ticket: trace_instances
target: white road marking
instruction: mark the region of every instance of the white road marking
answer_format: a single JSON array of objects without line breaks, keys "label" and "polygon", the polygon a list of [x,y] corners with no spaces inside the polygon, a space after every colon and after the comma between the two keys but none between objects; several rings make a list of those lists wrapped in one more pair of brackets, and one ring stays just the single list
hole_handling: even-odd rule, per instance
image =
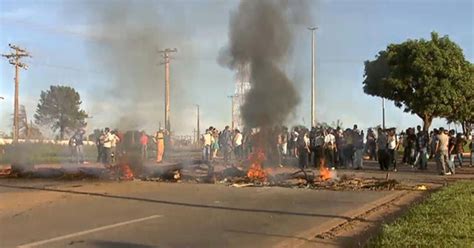
[{"label": "white road marking", "polygon": [[101,231],[118,227],[130,224],[144,221],[156,218],[162,217],[162,215],[154,215],[146,217],[113,224],[104,226],[87,230],[82,231],[57,237],[45,240],[35,242],[18,246],[16,247],[21,248],[26,248],[38,246],[53,242],[54,242],[71,238],[88,234],[95,232]]}]

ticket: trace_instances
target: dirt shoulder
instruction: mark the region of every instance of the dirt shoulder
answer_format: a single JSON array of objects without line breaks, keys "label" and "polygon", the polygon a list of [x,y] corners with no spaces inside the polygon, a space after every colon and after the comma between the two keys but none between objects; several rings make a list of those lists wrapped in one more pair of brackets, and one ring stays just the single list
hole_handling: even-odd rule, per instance
[{"label": "dirt shoulder", "polygon": [[431,193],[427,191],[407,191],[406,193],[380,205],[368,210],[349,221],[347,221],[324,232],[318,234],[306,244],[300,247],[322,247],[326,248],[341,247],[364,247],[367,241],[370,237],[379,233],[383,225],[383,224],[391,222],[405,213],[412,205],[421,201]]}]

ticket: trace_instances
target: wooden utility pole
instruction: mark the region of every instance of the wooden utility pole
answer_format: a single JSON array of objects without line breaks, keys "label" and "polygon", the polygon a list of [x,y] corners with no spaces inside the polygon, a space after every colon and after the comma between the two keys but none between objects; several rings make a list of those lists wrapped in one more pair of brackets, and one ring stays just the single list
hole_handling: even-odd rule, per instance
[{"label": "wooden utility pole", "polygon": [[2,54],[2,56],[8,59],[10,64],[15,65],[15,88],[14,107],[13,130],[13,140],[16,144],[18,142],[19,134],[19,68],[22,68],[26,70],[28,66],[19,60],[23,57],[31,57],[29,53],[24,49],[10,43],[9,46],[13,51],[9,54]]},{"label": "wooden utility pole", "polygon": [[170,115],[170,62],[171,58],[169,54],[177,52],[176,48],[170,49],[172,48],[167,48],[164,50],[158,51],[163,54],[163,60],[162,64],[166,65],[165,66],[165,117],[164,115],[165,123],[165,128],[169,134],[170,132],[171,134]]}]

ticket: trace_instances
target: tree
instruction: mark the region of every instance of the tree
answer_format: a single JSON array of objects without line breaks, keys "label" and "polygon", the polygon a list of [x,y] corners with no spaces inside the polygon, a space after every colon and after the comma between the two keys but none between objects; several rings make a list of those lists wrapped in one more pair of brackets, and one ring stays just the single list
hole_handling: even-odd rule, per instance
[{"label": "tree", "polygon": [[447,117],[448,123],[460,123],[462,127],[464,134],[470,133],[474,124],[474,64],[470,64],[470,74],[464,79],[468,82],[465,86],[464,93],[461,99],[453,104],[453,110]]},{"label": "tree", "polygon": [[73,88],[66,86],[50,86],[50,90],[41,92],[39,103],[37,106],[36,114],[34,116],[36,123],[40,125],[50,125],[54,131],[59,131],[59,138],[63,140],[66,134],[78,128],[81,128],[85,126],[85,120],[88,116],[85,111],[80,109],[81,102],[80,96]]},{"label": "tree", "polygon": [[440,38],[437,33],[433,32],[430,40],[408,40],[400,44],[390,44],[385,51],[380,51],[375,60],[365,62],[365,69],[364,92],[370,95],[382,97],[393,101],[397,107],[403,108],[405,112],[409,112],[418,116],[423,120],[423,129],[428,130],[434,117],[446,117],[453,116],[454,119],[459,119],[466,110],[457,106],[472,99],[472,92],[471,64],[465,59],[461,48],[446,36]]}]

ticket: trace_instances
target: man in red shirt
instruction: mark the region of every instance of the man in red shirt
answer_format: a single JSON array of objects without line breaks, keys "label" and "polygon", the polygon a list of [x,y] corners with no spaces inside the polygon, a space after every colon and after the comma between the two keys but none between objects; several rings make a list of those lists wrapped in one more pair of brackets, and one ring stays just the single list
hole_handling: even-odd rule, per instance
[{"label": "man in red shirt", "polygon": [[147,158],[147,151],[148,137],[144,131],[142,131],[140,139],[141,149],[141,155],[143,160],[146,160]]}]

